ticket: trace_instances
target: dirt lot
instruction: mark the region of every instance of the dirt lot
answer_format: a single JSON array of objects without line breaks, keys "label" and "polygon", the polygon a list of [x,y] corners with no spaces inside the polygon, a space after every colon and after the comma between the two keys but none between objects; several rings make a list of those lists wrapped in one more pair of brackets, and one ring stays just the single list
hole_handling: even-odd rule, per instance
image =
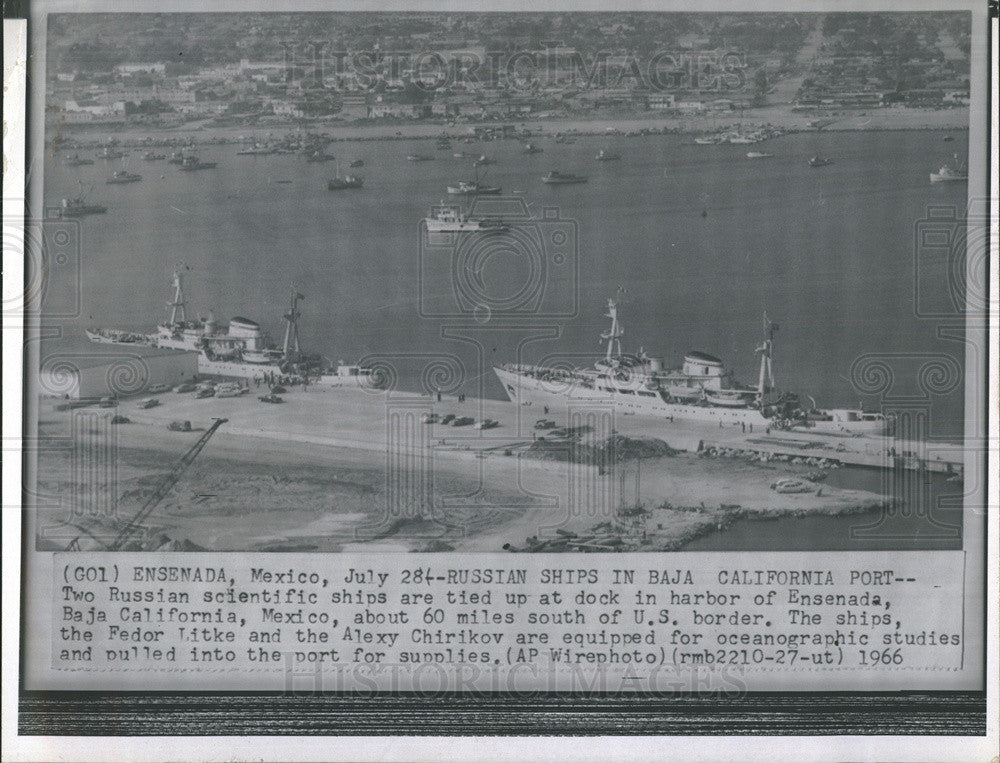
[{"label": "dirt lot", "polygon": [[[527,537],[552,537],[556,531],[581,532],[614,518],[622,505],[646,506],[646,545],[650,550],[679,548],[688,539],[723,527],[736,516],[796,513],[839,513],[873,509],[884,500],[875,494],[816,485],[816,492],[778,495],[769,485],[781,475],[801,475],[808,470],[788,464],[754,464],[731,458],[709,459],[681,452],[606,469],[560,460],[530,457],[531,438],[512,403],[489,402],[489,414],[507,423],[490,432],[435,427],[424,436],[398,443],[387,433],[385,400],[360,391],[333,390],[290,395],[285,406],[264,406],[252,398],[199,401],[171,393],[161,396],[163,404],[147,411],[125,403],[120,409],[132,422],[114,426],[114,449],[95,452],[88,443],[108,411],[85,409],[89,417],[71,428],[72,411],[57,411],[52,403],[42,405],[41,435],[62,446],[40,450],[38,465],[38,492],[44,503],[55,507],[39,510],[39,546],[59,549],[94,528],[83,516],[116,504],[118,517],[130,518],[216,415],[229,418],[146,521],[145,532],[216,550],[330,551],[349,550],[413,551],[428,550],[498,551],[507,543],[521,546]],[[169,432],[165,423],[178,418],[191,419],[195,432]]]}]

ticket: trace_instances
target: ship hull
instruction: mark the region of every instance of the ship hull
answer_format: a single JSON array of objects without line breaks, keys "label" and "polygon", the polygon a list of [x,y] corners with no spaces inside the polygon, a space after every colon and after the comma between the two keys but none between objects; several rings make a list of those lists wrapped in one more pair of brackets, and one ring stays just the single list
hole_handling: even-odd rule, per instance
[{"label": "ship hull", "polygon": [[486,187],[471,189],[465,189],[460,187],[448,186],[447,189],[447,193],[451,195],[467,195],[471,196],[480,195],[497,195],[501,193],[502,189],[498,187]]},{"label": "ship hull", "polygon": [[944,175],[937,173],[930,173],[930,183],[967,182],[967,176]]},{"label": "ship hull", "polygon": [[[522,405],[549,406],[590,403],[604,407],[610,406],[623,415],[635,415],[672,423],[677,421],[721,425],[754,425],[762,430],[776,424],[754,408],[692,404],[680,402],[667,402],[660,395],[649,390],[637,390],[609,392],[585,386],[577,379],[545,380],[529,374],[495,366],[494,371],[511,401]],[[886,432],[886,421],[809,421],[805,428],[818,432],[878,435]]]},{"label": "ship hull", "polygon": [[[92,343],[132,346],[148,346],[198,353],[198,374],[230,377],[248,380],[263,379],[266,374],[284,375],[285,373],[277,363],[253,363],[209,358],[206,354],[181,341],[165,339],[154,334],[133,334],[125,332],[102,332],[98,330],[85,330],[86,335]],[[377,386],[369,374],[347,375],[324,374],[314,382],[318,386],[332,386],[339,387],[352,386],[373,387]]]},{"label": "ship hull", "polygon": [[428,233],[486,233],[501,232],[507,229],[507,226],[483,226],[480,221],[470,222],[440,222],[426,218],[424,222]]}]

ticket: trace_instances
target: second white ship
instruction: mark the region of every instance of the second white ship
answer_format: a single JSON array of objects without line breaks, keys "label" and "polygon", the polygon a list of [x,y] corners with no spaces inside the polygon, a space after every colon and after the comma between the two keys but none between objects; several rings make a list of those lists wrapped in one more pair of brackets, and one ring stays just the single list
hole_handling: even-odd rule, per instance
[{"label": "second white ship", "polygon": [[802,406],[795,394],[779,392],[774,386],[772,362],[773,326],[765,317],[765,338],[756,351],[760,356],[759,376],[757,386],[740,385],[720,359],[700,351],[689,352],[678,369],[666,369],[662,360],[642,352],[638,355],[622,353],[621,341],[624,331],[619,320],[616,301],[609,299],[607,317],[611,318],[611,328],[600,336],[606,343],[606,354],[590,368],[570,369],[511,364],[493,368],[509,398],[519,404],[553,406],[570,402],[609,405],[625,414],[653,417],[661,420],[757,426],[761,431],[771,428],[806,428],[821,432],[876,435],[887,432],[892,424],[883,414],[856,409],[823,409]]}]

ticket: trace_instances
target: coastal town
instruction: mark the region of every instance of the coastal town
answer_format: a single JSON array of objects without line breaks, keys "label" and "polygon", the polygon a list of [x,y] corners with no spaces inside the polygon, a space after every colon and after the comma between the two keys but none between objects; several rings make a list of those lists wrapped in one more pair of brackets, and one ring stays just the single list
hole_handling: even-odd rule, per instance
[{"label": "coastal town", "polygon": [[118,22],[112,37],[102,27],[100,14],[72,17],[72,34],[63,33],[70,16],[51,16],[48,47],[47,120],[56,135],[87,128],[105,130],[240,127],[245,128],[480,124],[499,121],[690,118],[701,121],[751,118],[780,124],[779,116],[794,116],[804,127],[821,128],[847,113],[878,117],[879,112],[963,110],[969,102],[969,25],[961,14],[641,14],[453,14],[443,13],[355,14],[283,14],[280,21],[265,14],[203,14],[197,36],[189,33],[190,20],[165,14],[137,14]]}]

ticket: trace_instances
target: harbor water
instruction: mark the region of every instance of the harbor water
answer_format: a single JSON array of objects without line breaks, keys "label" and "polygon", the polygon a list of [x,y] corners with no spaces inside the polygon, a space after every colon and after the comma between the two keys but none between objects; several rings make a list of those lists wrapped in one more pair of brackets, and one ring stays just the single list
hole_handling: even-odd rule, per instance
[{"label": "harbor water", "polygon": [[[237,145],[198,146],[194,151],[216,169],[185,173],[163,161],[144,162],[138,149],[124,162],[97,159],[93,165],[71,168],[50,153],[45,170],[45,200],[51,206],[88,188],[87,201],[107,206],[107,214],[79,218],[81,306],[79,317],[60,321],[71,336],[92,325],[150,330],[165,317],[172,270],[182,261],[188,269],[186,292],[192,313],[253,317],[278,339],[291,285],[306,295],[300,327],[303,347],[337,360],[375,359],[389,365],[396,383],[406,389],[503,397],[489,366],[512,361],[589,363],[599,351],[606,299],[620,289],[625,351],[645,350],[674,364],[692,347],[720,356],[745,381],[756,382],[755,348],[761,338],[763,312],[778,325],[774,356],[776,384],[812,396],[822,406],[878,404],[850,381],[852,365],[865,354],[944,354],[965,367],[962,335],[940,338],[937,321],[917,316],[915,231],[931,205],[965,210],[966,183],[930,185],[928,173],[967,148],[964,132],[946,144],[938,131],[794,133],[755,145],[696,145],[688,135],[580,137],[570,144],[540,137],[541,153],[526,155],[519,140],[453,145],[437,151],[433,140],[347,141],[329,144],[344,173],[350,160],[363,159],[364,189],[327,191],[335,163],[309,163],[303,155],[236,156]],[[476,272],[459,272],[421,243],[420,223],[431,205],[463,198],[446,196],[446,186],[473,177],[471,155],[496,158],[479,178],[523,199],[536,220],[547,214],[570,237],[555,267],[548,251],[540,282],[529,254],[501,244],[462,265]],[[554,316],[532,314],[530,307],[514,319],[470,306],[456,290],[456,279],[514,305],[520,283],[538,284]],[[958,438],[965,419],[961,386],[930,395],[933,436]],[[589,176],[589,183],[546,186],[540,176],[553,169]],[[106,185],[105,179],[124,165],[144,180],[126,185]],[[44,309],[65,314],[62,293],[52,293]],[[897,379],[896,394],[913,393],[918,380]],[[807,160],[817,154],[834,159],[829,167],[811,168]],[[595,161],[600,149],[622,154],[619,161]],[[771,158],[747,159],[748,149],[772,153]],[[433,161],[406,161],[413,152],[432,155]]]}]

